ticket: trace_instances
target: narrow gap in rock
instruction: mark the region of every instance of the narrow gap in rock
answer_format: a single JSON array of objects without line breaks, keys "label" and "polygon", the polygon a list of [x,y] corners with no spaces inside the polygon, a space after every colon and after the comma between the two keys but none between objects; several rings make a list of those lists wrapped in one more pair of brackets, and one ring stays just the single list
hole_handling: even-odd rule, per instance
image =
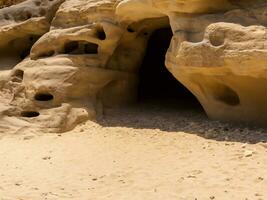
[{"label": "narrow gap in rock", "polygon": [[99,28],[97,30],[97,37],[101,40],[105,40],[106,38],[106,34],[103,28],[103,27]]}]

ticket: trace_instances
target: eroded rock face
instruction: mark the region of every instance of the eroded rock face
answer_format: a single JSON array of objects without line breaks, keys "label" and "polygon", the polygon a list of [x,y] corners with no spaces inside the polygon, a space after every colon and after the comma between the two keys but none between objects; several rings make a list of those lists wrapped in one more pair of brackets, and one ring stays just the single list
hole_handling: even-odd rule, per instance
[{"label": "eroded rock face", "polygon": [[0,3],[0,8],[2,8],[17,4],[22,2],[26,0],[1,0]]},{"label": "eroded rock face", "polygon": [[266,29],[267,19],[267,1],[227,0],[219,0],[215,2],[210,0],[190,0],[186,1],[162,0],[56,0],[50,1],[28,0],[22,3],[9,7],[0,10],[0,91],[1,95],[0,104],[0,125],[4,131],[11,129],[17,130],[22,127],[33,126],[48,132],[63,132],[71,129],[81,122],[90,119],[95,119],[107,106],[122,105],[135,101],[138,82],[138,73],[146,48],[149,37],[156,29],[172,26],[173,36],[166,58],[166,65],[169,71],[195,95],[211,118],[223,120],[263,123],[267,120],[267,107],[265,103],[267,96],[263,94],[267,87],[265,78],[267,33]]},{"label": "eroded rock face", "polygon": [[[266,97],[263,92],[266,85],[265,81],[266,55],[266,24],[267,20],[266,15],[267,8],[265,3],[259,2],[248,8],[231,10],[222,14],[213,14],[197,16],[181,16],[173,15],[172,17],[176,19],[172,25],[175,30],[179,30],[174,34],[172,42],[167,55],[166,64],[168,68],[178,80],[184,84],[199,100],[210,118],[223,120],[265,124],[267,113],[266,107],[264,102]],[[239,4],[245,7],[246,4],[240,1]],[[177,23],[181,21],[184,23]]]},{"label": "eroded rock face", "polygon": [[251,26],[245,27],[237,24],[220,22],[211,24],[205,29],[204,38],[201,42],[194,43],[186,40],[180,43],[179,50],[175,52],[169,52],[169,57],[173,62],[167,61],[169,69],[175,77],[190,89],[197,97],[205,109],[207,113],[211,118],[235,121],[265,122],[267,110],[264,104],[266,97],[263,93],[266,83],[265,70],[267,61],[266,58],[266,27],[262,26]]}]

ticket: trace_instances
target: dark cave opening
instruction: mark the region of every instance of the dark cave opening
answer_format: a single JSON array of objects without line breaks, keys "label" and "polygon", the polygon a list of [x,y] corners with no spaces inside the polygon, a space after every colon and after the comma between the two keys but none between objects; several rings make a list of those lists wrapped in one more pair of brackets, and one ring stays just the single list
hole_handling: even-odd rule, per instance
[{"label": "dark cave opening", "polygon": [[169,47],[173,34],[171,28],[163,28],[155,30],[150,37],[147,46],[146,54],[143,60],[142,66],[139,71],[139,79],[138,98],[138,102],[145,103],[156,103],[161,106],[172,107],[178,107],[187,109],[197,109],[202,110],[202,107],[194,95],[185,87],[178,81],[174,77],[167,69],[165,66],[165,56]]}]

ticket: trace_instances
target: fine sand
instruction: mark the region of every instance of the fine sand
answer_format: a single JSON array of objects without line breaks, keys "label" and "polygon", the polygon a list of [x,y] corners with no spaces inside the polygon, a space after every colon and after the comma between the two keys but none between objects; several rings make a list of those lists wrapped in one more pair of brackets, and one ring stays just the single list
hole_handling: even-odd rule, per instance
[{"label": "fine sand", "polygon": [[149,104],[118,110],[108,110],[99,122],[87,122],[79,126],[72,131],[62,134],[48,134],[38,133],[33,130],[23,130],[15,134],[7,133],[1,135],[0,146],[0,200],[66,200],[70,199],[79,200],[208,200],[212,199],[239,200],[267,200],[267,137],[266,130],[257,128],[249,128],[242,126],[230,125],[208,120],[201,111],[193,109],[175,109],[171,106],[162,108],[157,105]]}]

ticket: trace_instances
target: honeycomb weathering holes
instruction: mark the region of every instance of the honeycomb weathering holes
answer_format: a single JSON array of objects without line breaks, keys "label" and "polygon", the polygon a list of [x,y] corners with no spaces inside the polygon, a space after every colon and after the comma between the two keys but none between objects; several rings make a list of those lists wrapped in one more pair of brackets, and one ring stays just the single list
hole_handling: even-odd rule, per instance
[{"label": "honeycomb weathering holes", "polygon": [[222,32],[214,32],[210,34],[209,37],[210,42],[212,45],[218,47],[216,46],[220,46],[224,44],[225,38],[224,33]]},{"label": "honeycomb weathering holes", "polygon": [[26,117],[31,118],[36,117],[40,115],[40,113],[35,111],[22,111],[21,114],[22,117]]},{"label": "honeycomb weathering holes", "polygon": [[84,41],[69,41],[71,42],[67,42],[64,46],[64,54],[97,54],[98,52],[98,45],[96,44]]},{"label": "honeycomb weathering holes", "polygon": [[37,93],[34,97],[35,100],[40,101],[50,101],[54,99],[54,96],[52,94],[48,93]]}]

